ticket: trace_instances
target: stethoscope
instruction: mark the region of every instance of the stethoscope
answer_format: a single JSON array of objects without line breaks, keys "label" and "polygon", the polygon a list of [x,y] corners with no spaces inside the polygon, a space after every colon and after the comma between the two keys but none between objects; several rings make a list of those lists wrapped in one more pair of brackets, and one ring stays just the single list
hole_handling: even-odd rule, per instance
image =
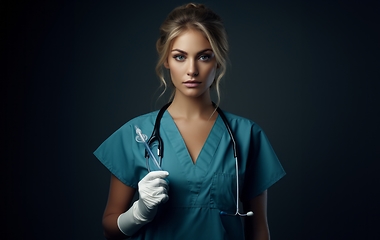
[{"label": "stethoscope", "polygon": [[[235,161],[236,179],[236,185],[237,189],[236,194],[236,213],[228,213],[224,211],[220,211],[220,215],[231,216],[239,216],[243,217],[248,216],[254,216],[252,211],[245,213],[240,213],[239,208],[239,184],[238,171],[237,146],[236,141],[232,131],[230,127],[226,117],[221,109],[217,106],[216,110],[222,119],[229,134],[232,144]],[[149,147],[155,140],[158,143],[157,148],[157,154],[159,158],[159,163],[161,163],[163,156],[163,142],[159,132],[160,127],[160,123],[163,115],[167,108],[170,106],[171,102],[163,106],[158,113],[155,122],[151,137],[149,139],[146,143]],[[151,151],[147,148],[146,148],[144,157],[148,159],[151,154],[147,151]],[[214,107],[216,105],[213,103]]]}]

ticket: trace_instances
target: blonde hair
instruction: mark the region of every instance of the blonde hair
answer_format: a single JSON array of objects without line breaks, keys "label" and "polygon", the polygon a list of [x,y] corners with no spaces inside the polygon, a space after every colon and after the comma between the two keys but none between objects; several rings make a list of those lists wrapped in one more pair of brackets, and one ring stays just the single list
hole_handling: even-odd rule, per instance
[{"label": "blonde hair", "polygon": [[[209,41],[216,58],[218,69],[212,87],[215,86],[218,99],[217,104],[220,102],[220,89],[219,84],[226,71],[227,60],[228,56],[228,46],[227,35],[221,19],[220,17],[204,5],[200,4],[189,3],[176,8],[169,14],[163,23],[160,28],[160,36],[156,43],[156,47],[159,57],[156,67],[156,72],[161,81],[161,86],[165,87],[160,97],[164,94],[167,89],[167,83],[164,77],[164,64],[167,60],[170,49],[169,49],[172,42],[175,38],[188,29],[195,29],[201,31]],[[172,99],[174,95],[174,91],[170,97]]]}]

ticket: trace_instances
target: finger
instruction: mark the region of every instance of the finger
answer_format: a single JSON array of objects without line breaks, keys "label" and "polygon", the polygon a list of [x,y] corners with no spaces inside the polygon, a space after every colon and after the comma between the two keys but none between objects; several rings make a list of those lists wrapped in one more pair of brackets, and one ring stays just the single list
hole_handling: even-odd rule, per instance
[{"label": "finger", "polygon": [[163,195],[161,199],[160,203],[164,203],[168,201],[169,200],[169,196],[167,194],[163,194]]},{"label": "finger", "polygon": [[150,200],[152,201],[156,204],[153,205],[155,205],[166,202],[169,198],[169,196],[168,195],[164,193],[160,193],[160,194],[154,196],[154,198]]},{"label": "finger", "polygon": [[167,188],[168,186],[167,180],[166,182],[164,179],[158,178],[156,179],[154,179],[150,181],[149,180],[150,184],[148,184],[152,187],[163,187]]},{"label": "finger", "polygon": [[162,179],[166,178],[169,174],[167,171],[151,171],[153,172],[149,172],[144,178],[147,180],[152,180],[157,178],[161,178]]},{"label": "finger", "polygon": [[167,194],[168,191],[167,190],[165,187],[157,187],[153,188],[150,188],[148,192],[146,194],[147,196],[154,197],[159,196],[161,194]]},{"label": "finger", "polygon": [[169,198],[169,196],[167,194],[163,193],[154,193],[151,197],[143,199],[141,200],[144,201],[149,208],[153,208],[153,207],[158,205],[158,204],[166,202]]}]

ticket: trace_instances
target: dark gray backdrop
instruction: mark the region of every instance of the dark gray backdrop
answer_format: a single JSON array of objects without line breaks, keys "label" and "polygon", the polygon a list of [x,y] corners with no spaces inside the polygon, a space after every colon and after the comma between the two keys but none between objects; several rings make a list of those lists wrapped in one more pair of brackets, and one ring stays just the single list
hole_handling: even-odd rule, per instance
[{"label": "dark gray backdrop", "polygon": [[[288,175],[270,189],[268,213],[272,239],[373,239],[379,235],[377,229],[380,222],[378,165],[379,157],[379,39],[379,1],[240,1],[209,1],[204,2],[222,16],[229,36],[231,64],[222,86],[222,107],[226,110],[254,120],[264,128]],[[184,3],[183,1],[138,1],[42,1],[37,4],[32,1],[2,1],[1,26],[2,92],[3,164],[1,177],[4,189],[2,196],[5,239],[102,239],[101,219],[107,196],[109,173],[91,154],[101,142],[125,122],[135,116],[159,108],[163,101],[156,101],[159,82],[154,71],[156,59],[155,44],[160,24],[171,9]]]}]

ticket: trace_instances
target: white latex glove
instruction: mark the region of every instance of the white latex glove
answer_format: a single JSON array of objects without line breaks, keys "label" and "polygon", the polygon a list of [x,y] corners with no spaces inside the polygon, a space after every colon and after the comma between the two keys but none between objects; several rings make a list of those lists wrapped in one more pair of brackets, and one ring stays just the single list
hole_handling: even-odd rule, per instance
[{"label": "white latex glove", "polygon": [[170,174],[166,171],[152,171],[147,174],[138,184],[139,198],[132,206],[128,211],[122,214],[118,217],[117,222],[119,228],[126,236],[131,236],[144,225],[149,222],[152,221],[156,214],[158,205],[167,201],[169,197],[167,193],[168,191],[168,184],[165,178]]}]

